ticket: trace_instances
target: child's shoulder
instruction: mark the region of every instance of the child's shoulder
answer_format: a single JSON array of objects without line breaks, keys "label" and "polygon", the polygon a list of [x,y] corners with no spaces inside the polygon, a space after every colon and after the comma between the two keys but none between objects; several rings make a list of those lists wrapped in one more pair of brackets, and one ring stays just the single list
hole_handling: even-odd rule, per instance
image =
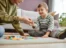
[{"label": "child's shoulder", "polygon": [[40,16],[39,15],[37,19],[40,19],[42,17]]},{"label": "child's shoulder", "polygon": [[50,14],[48,14],[47,17],[50,18],[55,18]]}]

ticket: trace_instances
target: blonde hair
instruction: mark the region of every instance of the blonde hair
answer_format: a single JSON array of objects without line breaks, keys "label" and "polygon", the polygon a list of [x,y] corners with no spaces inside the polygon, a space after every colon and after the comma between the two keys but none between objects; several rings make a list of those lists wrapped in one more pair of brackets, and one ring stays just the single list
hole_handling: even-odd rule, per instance
[{"label": "blonde hair", "polygon": [[48,10],[48,5],[44,2],[40,3],[40,5],[39,3],[38,8],[43,7],[47,10]]}]

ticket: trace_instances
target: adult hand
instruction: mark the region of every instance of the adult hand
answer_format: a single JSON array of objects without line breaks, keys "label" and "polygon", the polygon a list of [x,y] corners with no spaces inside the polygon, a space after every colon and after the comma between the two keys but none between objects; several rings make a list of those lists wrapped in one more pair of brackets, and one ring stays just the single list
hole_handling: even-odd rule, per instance
[{"label": "adult hand", "polygon": [[26,24],[32,25],[33,23],[33,22],[30,18],[24,17],[23,20]]},{"label": "adult hand", "polygon": [[22,21],[27,24],[32,25],[33,23],[33,22],[30,18],[24,17],[19,17],[19,20]]},{"label": "adult hand", "polygon": [[24,33],[24,36],[21,37],[24,39],[25,39],[30,35],[28,33]]}]

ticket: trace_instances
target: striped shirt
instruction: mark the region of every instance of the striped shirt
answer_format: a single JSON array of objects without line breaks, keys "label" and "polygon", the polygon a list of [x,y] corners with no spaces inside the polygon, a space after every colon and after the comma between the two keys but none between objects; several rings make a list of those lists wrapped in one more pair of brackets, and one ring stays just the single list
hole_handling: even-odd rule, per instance
[{"label": "striped shirt", "polygon": [[41,18],[43,17],[39,16],[35,25],[37,26],[35,27],[40,29],[38,30],[44,31],[42,30],[47,31],[52,31],[54,28],[54,20],[53,16],[49,15],[47,15],[46,18]]}]

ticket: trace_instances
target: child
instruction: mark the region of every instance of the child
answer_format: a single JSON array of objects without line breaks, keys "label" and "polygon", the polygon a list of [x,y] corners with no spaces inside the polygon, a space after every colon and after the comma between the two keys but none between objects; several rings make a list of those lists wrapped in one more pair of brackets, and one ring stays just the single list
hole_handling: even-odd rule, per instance
[{"label": "child", "polygon": [[[29,31],[29,33],[31,36],[39,36],[39,37],[42,36],[42,37],[48,37],[51,31],[53,30],[54,27],[54,20],[53,17],[50,14],[48,14],[48,7],[47,4],[45,2],[38,5],[37,10],[40,15],[40,16],[38,17],[37,22],[36,22],[38,26],[37,28],[39,28],[39,31],[31,31],[31,32]],[[33,25],[34,26],[34,25]],[[35,27],[36,28],[36,27]],[[36,30],[36,29],[35,30]]]},{"label": "child", "polygon": [[[53,37],[59,38],[62,39],[66,37],[65,33],[66,35],[66,30],[65,30],[61,32],[62,31],[58,29],[58,30],[55,31],[57,32],[53,32],[54,26],[54,20],[53,15],[52,17],[49,13],[48,15],[48,7],[46,3],[44,2],[40,4],[39,3],[37,10],[40,15],[37,20],[36,24],[34,24],[32,25],[35,30],[27,32],[29,33],[29,35],[37,37],[42,37],[46,38],[50,36],[49,35]],[[38,30],[36,29],[39,28]]]}]

